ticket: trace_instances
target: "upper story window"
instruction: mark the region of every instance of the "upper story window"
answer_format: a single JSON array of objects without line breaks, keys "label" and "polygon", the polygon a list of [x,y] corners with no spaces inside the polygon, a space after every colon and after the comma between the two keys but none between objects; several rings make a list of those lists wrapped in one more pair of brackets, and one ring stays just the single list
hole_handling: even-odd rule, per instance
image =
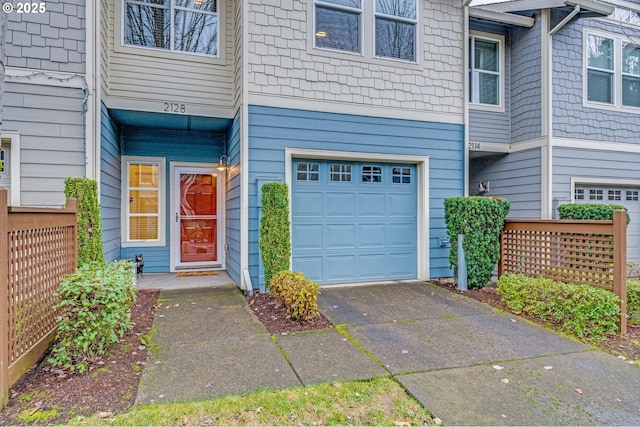
[{"label": "upper story window", "polygon": [[139,46],[164,50],[216,56],[218,52],[218,0],[124,0],[124,43],[128,45]]},{"label": "upper story window", "polygon": [[633,10],[616,6],[612,15],[609,16],[609,18],[623,23],[633,25],[640,26],[640,12]]},{"label": "upper story window", "polygon": [[315,47],[334,49],[358,53],[361,53],[361,37],[362,7],[361,0],[315,0]]},{"label": "upper story window", "polygon": [[469,60],[470,68],[469,72],[470,84],[470,88],[469,101],[474,104],[492,106],[496,107],[501,106],[503,72],[502,61],[502,40],[476,36],[471,36],[470,41],[470,56]]},{"label": "upper story window", "polygon": [[586,101],[616,108],[640,108],[640,45],[631,42],[616,36],[610,36],[588,33],[585,38],[586,50],[585,54],[586,60]]},{"label": "upper story window", "polygon": [[417,15],[416,17],[416,0],[376,0],[375,11],[375,46],[376,56],[394,58],[410,61],[415,61]]},{"label": "upper story window", "polygon": [[[415,62],[417,58],[417,0],[312,0],[314,9],[314,47],[364,55],[403,60]],[[374,22],[373,28],[368,24]]]}]

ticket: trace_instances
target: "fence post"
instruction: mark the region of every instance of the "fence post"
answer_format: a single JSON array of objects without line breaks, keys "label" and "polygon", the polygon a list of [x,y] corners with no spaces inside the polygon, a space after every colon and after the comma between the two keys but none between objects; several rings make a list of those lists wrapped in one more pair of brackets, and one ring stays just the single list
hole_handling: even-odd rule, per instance
[{"label": "fence post", "polygon": [[8,225],[9,220],[7,199],[8,193],[5,188],[0,188],[0,347],[0,409],[4,408],[8,401],[8,391],[9,393],[8,380],[9,348],[9,322],[8,318],[9,312],[8,296],[9,276],[9,248]]},{"label": "fence post", "polygon": [[627,246],[626,242],[627,214],[625,210],[615,210],[613,222],[614,234],[613,238],[614,244],[614,263],[613,267],[614,285],[614,292],[620,299],[620,309],[619,330],[620,334],[626,334],[627,330],[627,304],[626,275],[626,254]]},{"label": "fence post", "polygon": [[505,251],[504,247],[505,243],[505,231],[504,226],[502,232],[501,230],[500,239],[500,257],[498,261],[498,278],[500,278],[504,272],[504,265]]}]

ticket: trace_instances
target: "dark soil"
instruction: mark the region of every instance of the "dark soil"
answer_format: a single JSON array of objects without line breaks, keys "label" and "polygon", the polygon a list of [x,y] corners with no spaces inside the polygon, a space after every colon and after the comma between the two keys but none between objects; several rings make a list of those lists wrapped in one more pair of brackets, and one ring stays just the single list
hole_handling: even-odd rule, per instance
[{"label": "dark soil", "polygon": [[292,332],[306,331],[333,327],[331,324],[321,313],[320,316],[308,321],[296,321],[291,318],[287,309],[281,301],[269,293],[255,293],[251,296],[247,296],[246,299],[250,307],[258,318],[264,325],[271,334],[285,334]]},{"label": "dark soil", "polygon": [[51,424],[63,423],[77,415],[109,414],[127,409],[134,404],[141,375],[147,356],[147,348],[141,344],[140,338],[151,331],[156,302],[159,294],[159,290],[138,290],[137,299],[131,313],[133,328],[125,333],[120,342],[110,348],[101,358],[91,365],[89,371],[81,374],[67,372],[53,367],[44,359],[29,370],[9,391],[10,398],[6,409],[0,413],[0,425]]},{"label": "dark soil", "polygon": [[[615,355],[624,357],[630,360],[640,360],[640,325],[628,325],[628,330],[626,335],[615,334],[603,341],[594,345],[599,348]],[[538,318],[514,312],[501,302],[501,298],[496,289],[492,287],[486,287],[479,290],[467,290],[463,294],[468,297],[487,304],[506,312],[517,315],[530,321],[555,330],[561,330],[560,326]],[[445,279],[441,280],[431,280],[430,282],[450,291],[460,293],[457,289],[456,284],[450,279]]]}]

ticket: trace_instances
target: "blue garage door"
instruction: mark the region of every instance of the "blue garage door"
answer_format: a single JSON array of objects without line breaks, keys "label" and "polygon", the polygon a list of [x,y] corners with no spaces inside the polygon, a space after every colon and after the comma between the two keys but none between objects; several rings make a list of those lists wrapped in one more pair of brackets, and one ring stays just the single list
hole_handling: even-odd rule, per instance
[{"label": "blue garage door", "polygon": [[296,159],[293,163],[292,186],[292,221],[293,271],[301,271],[319,284],[328,284],[417,278],[417,220],[416,169],[414,165],[361,162],[352,162]]}]

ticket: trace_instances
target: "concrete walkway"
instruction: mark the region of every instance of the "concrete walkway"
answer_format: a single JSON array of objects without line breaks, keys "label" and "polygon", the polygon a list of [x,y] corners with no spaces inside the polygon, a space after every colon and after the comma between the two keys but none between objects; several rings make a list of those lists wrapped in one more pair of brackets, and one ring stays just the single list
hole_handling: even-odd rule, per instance
[{"label": "concrete walkway", "polygon": [[149,358],[136,400],[143,403],[204,399],[231,394],[241,394],[262,389],[280,389],[323,382],[371,378],[375,376],[393,376],[415,397],[447,425],[640,425],[640,368],[620,359],[527,323],[514,316],[496,312],[489,307],[423,282],[342,288],[323,288],[319,303],[321,312],[337,327],[313,332],[271,336],[246,306],[244,297],[234,284],[180,292],[163,290],[153,326],[158,330],[152,341],[158,346]]}]

